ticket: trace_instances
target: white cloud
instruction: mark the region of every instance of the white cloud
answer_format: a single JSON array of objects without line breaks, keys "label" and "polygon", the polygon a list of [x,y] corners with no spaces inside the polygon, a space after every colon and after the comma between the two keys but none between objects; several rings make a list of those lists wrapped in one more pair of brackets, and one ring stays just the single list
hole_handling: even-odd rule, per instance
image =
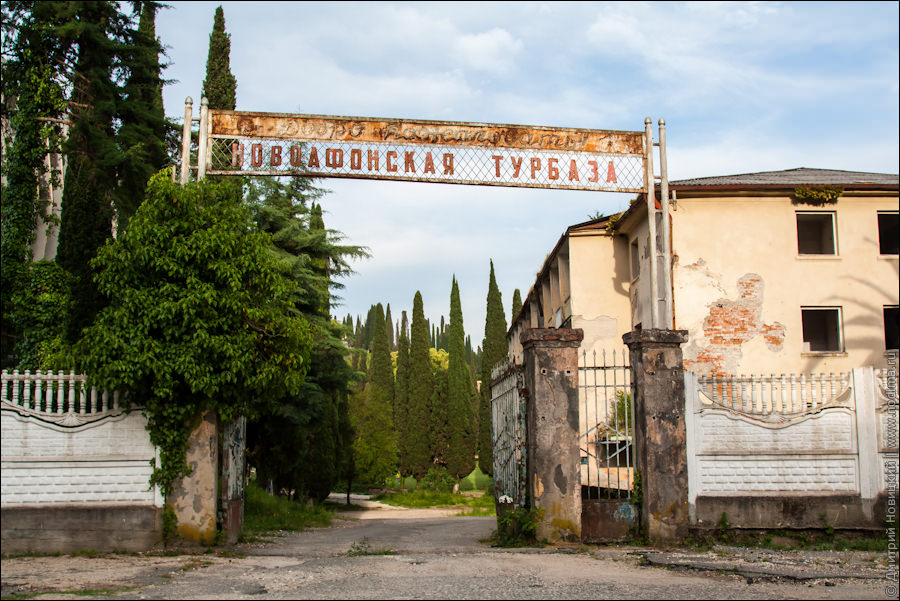
[{"label": "white cloud", "polygon": [[496,27],[486,32],[475,34],[463,34],[454,41],[454,54],[464,65],[476,70],[497,73],[506,73],[511,69],[524,46],[521,40],[515,39],[507,30]]}]

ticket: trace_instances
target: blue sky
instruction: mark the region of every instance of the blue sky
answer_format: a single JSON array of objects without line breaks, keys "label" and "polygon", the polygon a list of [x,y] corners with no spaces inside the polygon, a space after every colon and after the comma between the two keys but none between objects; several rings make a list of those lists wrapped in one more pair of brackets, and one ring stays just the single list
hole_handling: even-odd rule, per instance
[{"label": "blue sky", "polygon": [[[641,131],[645,117],[666,119],[670,180],[804,167],[898,173],[898,47],[898,3],[890,2],[515,3],[469,2],[439,3],[174,2],[157,17],[157,34],[168,48],[167,86],[164,93],[167,115],[182,116],[184,97],[192,96],[198,106],[215,6],[222,4],[231,41],[231,66],[237,80],[237,110],[483,122]],[[448,313],[452,275],[459,280],[466,328],[476,346],[482,340],[490,258],[494,265],[507,314],[515,287],[526,295],[545,257],[568,225],[585,221],[593,212],[610,213],[626,208],[630,195],[437,184],[329,179],[320,184],[332,191],[323,201],[326,225],[344,233],[350,242],[370,247],[372,258],[355,264],[356,274],[344,280],[343,303],[334,314],[365,315],[371,303],[390,303],[394,317],[411,308],[416,289],[422,292],[427,316],[435,322]]]}]

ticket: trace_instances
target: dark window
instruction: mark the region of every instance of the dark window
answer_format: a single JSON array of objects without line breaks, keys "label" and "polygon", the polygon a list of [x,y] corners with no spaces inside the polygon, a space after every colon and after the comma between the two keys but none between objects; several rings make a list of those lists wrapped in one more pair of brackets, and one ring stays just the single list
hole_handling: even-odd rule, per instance
[{"label": "dark window", "polygon": [[840,308],[802,308],[802,324],[804,348],[804,352],[843,352],[843,346],[841,332]]},{"label": "dark window", "polygon": [[834,213],[807,213],[797,212],[798,254],[836,255],[834,219]]},{"label": "dark window", "polygon": [[885,349],[900,349],[900,325],[898,325],[898,319],[900,319],[900,307],[896,306],[885,306],[883,309],[884,315]]},{"label": "dark window", "polygon": [[894,213],[887,212],[883,213],[878,213],[879,251],[881,255],[893,255],[900,254],[900,213],[892,212]]},{"label": "dark window", "polygon": [[631,276],[632,282],[640,276],[640,266],[639,249],[638,240],[633,240],[630,245]]}]

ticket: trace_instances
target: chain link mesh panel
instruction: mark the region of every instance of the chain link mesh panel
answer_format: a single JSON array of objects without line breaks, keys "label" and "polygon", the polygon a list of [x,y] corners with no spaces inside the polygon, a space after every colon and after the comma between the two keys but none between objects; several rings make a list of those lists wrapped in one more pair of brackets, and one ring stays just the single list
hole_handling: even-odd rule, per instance
[{"label": "chain link mesh panel", "polygon": [[528,150],[458,146],[411,145],[384,143],[300,142],[212,137],[210,145],[208,174],[217,175],[295,175],[438,182],[447,183],[603,191],[642,192],[644,187],[643,157],[639,155],[624,155],[532,149]]}]

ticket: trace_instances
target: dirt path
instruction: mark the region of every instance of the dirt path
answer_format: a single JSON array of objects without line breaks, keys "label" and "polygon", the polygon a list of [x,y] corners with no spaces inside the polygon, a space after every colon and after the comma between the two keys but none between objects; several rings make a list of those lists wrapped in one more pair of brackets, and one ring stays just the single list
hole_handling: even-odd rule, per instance
[{"label": "dirt path", "polygon": [[[15,558],[2,560],[2,596],[47,592],[34,598],[164,599],[253,598],[368,599],[372,598],[597,599],[651,598],[770,599],[886,599],[878,554],[830,554],[773,552],[753,557],[740,550],[705,552],[626,547],[567,547],[514,550],[492,548],[481,542],[496,527],[494,518],[450,517],[447,510],[413,510],[383,507],[359,498],[367,510],[342,512],[331,527],[284,534],[236,547],[233,558],[221,555],[60,557]],[[772,575],[754,572],[752,577],[731,568],[740,567],[753,570],[770,563],[786,573]]]}]

